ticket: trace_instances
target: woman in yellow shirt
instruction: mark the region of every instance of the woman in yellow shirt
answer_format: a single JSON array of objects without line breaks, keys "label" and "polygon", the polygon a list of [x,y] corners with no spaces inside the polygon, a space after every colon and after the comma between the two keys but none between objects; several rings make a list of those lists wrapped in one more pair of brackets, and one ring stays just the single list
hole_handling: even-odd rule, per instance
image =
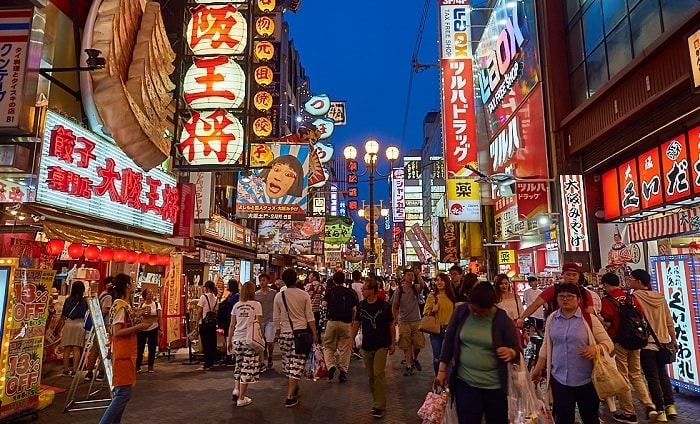
[{"label": "woman in yellow shirt", "polygon": [[439,273],[432,287],[431,293],[426,300],[424,308],[424,315],[431,314],[435,314],[441,326],[441,330],[440,334],[430,334],[430,338],[433,354],[433,364],[435,373],[437,376],[440,354],[445,334],[445,330],[454,310],[454,304],[456,300],[450,278],[447,274]]}]

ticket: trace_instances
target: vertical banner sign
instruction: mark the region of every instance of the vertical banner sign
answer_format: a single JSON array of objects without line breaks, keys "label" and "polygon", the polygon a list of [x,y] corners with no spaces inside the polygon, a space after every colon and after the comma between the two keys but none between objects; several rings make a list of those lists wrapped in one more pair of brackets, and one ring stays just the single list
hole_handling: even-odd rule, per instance
[{"label": "vertical banner sign", "polygon": [[[444,151],[448,186],[454,186],[457,179],[470,176],[472,172],[465,165],[470,165],[477,169],[476,117],[474,110],[474,99],[472,57],[470,34],[470,20],[469,1],[441,0],[439,10],[441,55],[440,53],[441,95],[443,117],[442,121],[443,129]],[[447,199],[450,221],[479,221],[473,212],[473,199],[467,202],[459,190],[448,188]],[[478,196],[475,203],[479,204]]]},{"label": "vertical banner sign", "polygon": [[439,261],[445,263],[459,263],[460,259],[460,235],[458,225],[457,223],[451,222],[446,218],[439,218],[439,232],[440,244]]},{"label": "vertical banner sign", "polygon": [[393,222],[405,222],[405,200],[404,177],[404,168],[394,168],[392,171],[392,199],[393,203],[392,207],[393,213]]},{"label": "vertical banner sign", "polygon": [[0,369],[5,370],[0,383],[0,419],[28,410],[36,409],[38,405],[44,342],[44,335],[48,313],[49,288],[52,287],[56,272],[52,270],[30,269],[19,269],[1,264],[14,263],[12,259],[0,259],[0,283],[7,289],[6,315],[2,335],[2,347],[0,357]]},{"label": "vertical banner sign", "polygon": [[427,256],[426,258],[425,252],[415,234],[413,231],[407,231],[406,234],[414,250],[420,259],[421,263],[426,263]]},{"label": "vertical banner sign", "polygon": [[563,219],[562,223],[564,238],[565,251],[572,252],[585,252],[589,251],[589,244],[587,222],[587,214],[584,196],[583,175],[561,175],[560,178]]},{"label": "vertical banner sign", "polygon": [[698,278],[700,271],[700,262],[695,259],[693,255],[670,255],[651,258],[652,272],[652,281],[668,302],[673,320],[679,346],[677,354],[677,359],[671,366],[669,372],[673,384],[696,392],[700,391],[700,382],[698,358],[699,338],[698,330],[700,322],[693,295],[700,289]]},{"label": "vertical banner sign", "polygon": [[0,11],[0,134],[3,130],[15,129],[19,128],[22,112],[22,102],[27,54],[33,9],[9,9]]},{"label": "vertical banner sign", "polygon": [[163,296],[166,307],[162,312],[165,329],[164,329],[166,344],[170,345],[171,343],[182,340],[183,334],[181,322],[184,315],[184,306],[181,296],[184,283],[183,278],[183,266],[182,264],[183,258],[182,254],[176,254],[171,259],[171,263],[168,268],[168,274],[164,280],[163,289]]},{"label": "vertical banner sign", "polygon": [[700,28],[688,38],[689,59],[691,64],[693,89],[697,92],[700,91]]}]

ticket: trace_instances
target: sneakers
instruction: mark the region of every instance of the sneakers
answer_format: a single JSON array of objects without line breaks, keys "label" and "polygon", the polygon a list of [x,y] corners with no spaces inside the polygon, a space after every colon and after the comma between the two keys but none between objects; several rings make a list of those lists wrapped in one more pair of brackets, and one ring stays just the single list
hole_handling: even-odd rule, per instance
[{"label": "sneakers", "polygon": [[363,359],[363,358],[362,354],[358,351],[353,351],[351,355],[352,358],[359,359]]},{"label": "sneakers", "polygon": [[659,414],[655,409],[651,407],[647,407],[646,411],[647,413],[647,418],[651,421],[655,421],[657,418]]},{"label": "sneakers", "polygon": [[405,369],[405,373],[404,371],[403,376],[410,376],[414,375],[414,372],[412,367],[408,367]]},{"label": "sneakers", "polygon": [[333,380],[334,374],[335,376],[336,368],[337,367],[331,367],[328,372],[328,381],[329,381]]},{"label": "sneakers", "polygon": [[284,403],[285,408],[290,408],[295,406],[298,405],[299,401],[298,398],[287,398],[285,401],[285,405]]},{"label": "sneakers", "polygon": [[71,375],[71,371],[65,370],[61,373],[61,377],[62,376],[70,377]]},{"label": "sneakers", "polygon": [[623,423],[636,424],[638,423],[637,418],[635,414],[627,415],[621,412],[620,412],[613,414],[613,418],[615,421]]},{"label": "sneakers", "polygon": [[341,370],[339,376],[339,382],[342,383],[346,382],[348,380],[346,372]]},{"label": "sneakers", "polygon": [[243,397],[237,400],[237,407],[243,407],[248,405],[252,403],[252,399],[246,396]]},{"label": "sneakers", "polygon": [[678,414],[676,408],[672,403],[671,405],[667,405],[665,409],[666,415],[671,418],[673,418],[677,416]]},{"label": "sneakers", "polygon": [[668,419],[665,411],[659,411],[657,416],[656,419],[657,422],[668,422]]},{"label": "sneakers", "polygon": [[239,397],[239,391],[235,389],[232,392],[232,400],[233,402],[237,402]]},{"label": "sneakers", "polygon": [[100,382],[102,382],[104,380],[104,376],[105,377],[103,372],[98,372],[97,377],[96,375],[95,381]]},{"label": "sneakers", "polygon": [[376,408],[372,408],[371,411],[373,417],[376,418],[383,418],[385,414],[385,410]]},{"label": "sneakers", "polygon": [[91,370],[87,372],[84,378],[85,381],[92,381],[94,375],[92,371]]},{"label": "sneakers", "polygon": [[147,372],[150,373],[154,373],[154,368],[153,366],[149,366]]},{"label": "sneakers", "polygon": [[263,363],[260,367],[259,372],[262,373],[266,372],[268,369],[266,365],[264,364]]},{"label": "sneakers", "polygon": [[138,374],[142,372],[142,371],[141,367],[137,367],[136,369],[136,373]]},{"label": "sneakers", "polygon": [[413,362],[413,368],[417,371],[422,371],[422,367],[420,363],[419,363],[417,359],[414,359]]}]

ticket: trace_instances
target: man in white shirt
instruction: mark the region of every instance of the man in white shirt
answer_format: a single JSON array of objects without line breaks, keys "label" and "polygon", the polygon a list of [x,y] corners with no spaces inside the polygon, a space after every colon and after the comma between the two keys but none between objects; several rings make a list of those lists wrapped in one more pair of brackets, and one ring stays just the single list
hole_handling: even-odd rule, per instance
[{"label": "man in white shirt", "polygon": [[[523,298],[526,308],[533,304],[537,298],[542,292],[538,287],[538,281],[537,277],[531,276],[527,278],[527,280],[530,287],[523,292]],[[540,307],[529,317],[534,323],[536,329],[540,330],[544,330],[544,321],[545,323],[544,309]]]},{"label": "man in white shirt", "polygon": [[356,293],[358,298],[358,302],[364,301],[364,296],[362,292],[363,283],[361,279],[362,278],[361,273],[358,269],[352,272],[352,280],[351,287]]}]

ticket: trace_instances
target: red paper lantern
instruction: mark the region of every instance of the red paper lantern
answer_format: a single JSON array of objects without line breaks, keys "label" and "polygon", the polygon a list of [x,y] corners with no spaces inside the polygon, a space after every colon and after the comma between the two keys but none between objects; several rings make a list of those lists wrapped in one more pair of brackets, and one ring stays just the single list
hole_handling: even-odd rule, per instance
[{"label": "red paper lantern", "polygon": [[94,245],[90,245],[84,249],[84,256],[86,260],[91,261],[93,261],[97,260],[100,255],[100,248]]},{"label": "red paper lantern", "polygon": [[151,254],[150,254],[148,260],[148,265],[153,266],[155,266],[159,264],[159,255]]},{"label": "red paper lantern", "polygon": [[46,250],[49,255],[60,255],[63,250],[65,246],[65,241],[63,240],[57,239],[53,239],[48,241],[46,245]]},{"label": "red paper lantern", "polygon": [[165,266],[169,266],[170,265],[171,257],[168,255],[159,255],[159,265]]},{"label": "red paper lantern", "polygon": [[112,248],[106,247],[102,247],[99,257],[101,261],[107,262],[111,261],[114,257],[114,251]]},{"label": "red paper lantern", "polygon": [[80,258],[83,255],[84,249],[83,245],[79,243],[73,243],[69,245],[68,249],[68,253],[71,258],[76,259]]},{"label": "red paper lantern", "polygon": [[139,254],[135,251],[127,251],[126,254],[126,262],[130,264],[137,262]]},{"label": "red paper lantern", "polygon": [[138,256],[138,262],[141,264],[147,264],[149,260],[150,256],[150,254],[146,252],[140,252]]},{"label": "red paper lantern", "polygon": [[127,251],[123,249],[115,249],[113,257],[114,261],[120,263],[125,261],[127,257]]}]

